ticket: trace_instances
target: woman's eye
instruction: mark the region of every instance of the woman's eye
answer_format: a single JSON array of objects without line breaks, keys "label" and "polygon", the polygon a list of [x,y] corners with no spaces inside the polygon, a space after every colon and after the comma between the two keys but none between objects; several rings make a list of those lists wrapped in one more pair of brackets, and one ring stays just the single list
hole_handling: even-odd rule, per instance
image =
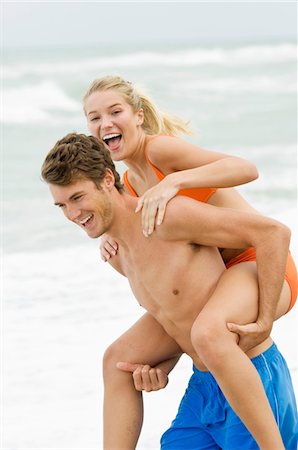
[{"label": "woman's eye", "polygon": [[90,122],[93,122],[98,120],[100,118],[96,117],[92,117],[90,120]]},{"label": "woman's eye", "polygon": [[116,115],[122,111],[120,110],[115,110],[115,112],[114,110],[112,114]]}]

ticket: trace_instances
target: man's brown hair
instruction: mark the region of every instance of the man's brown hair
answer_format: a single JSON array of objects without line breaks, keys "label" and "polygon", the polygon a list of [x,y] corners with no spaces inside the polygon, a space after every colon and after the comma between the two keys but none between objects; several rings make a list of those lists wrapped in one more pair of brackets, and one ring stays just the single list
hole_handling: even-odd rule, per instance
[{"label": "man's brown hair", "polygon": [[67,185],[81,178],[90,179],[99,187],[100,182],[104,179],[107,169],[111,170],[115,178],[115,186],[120,192],[124,189],[109,153],[102,142],[91,136],[87,136],[83,134],[71,133],[58,141],[52,149],[47,155],[42,166],[41,173],[43,180],[50,184],[63,185]]}]

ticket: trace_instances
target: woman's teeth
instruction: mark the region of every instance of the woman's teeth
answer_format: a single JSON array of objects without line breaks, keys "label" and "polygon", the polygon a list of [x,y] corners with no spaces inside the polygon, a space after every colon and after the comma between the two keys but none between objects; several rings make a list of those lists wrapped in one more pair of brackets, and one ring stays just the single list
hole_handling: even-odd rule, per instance
[{"label": "woman's teeth", "polygon": [[117,146],[122,136],[123,135],[119,134],[113,133],[115,134],[110,134],[103,137],[103,141],[111,148]]},{"label": "woman's teeth", "polygon": [[120,136],[119,132],[118,134],[114,133],[115,134],[110,134],[103,137],[103,139],[104,141]]}]

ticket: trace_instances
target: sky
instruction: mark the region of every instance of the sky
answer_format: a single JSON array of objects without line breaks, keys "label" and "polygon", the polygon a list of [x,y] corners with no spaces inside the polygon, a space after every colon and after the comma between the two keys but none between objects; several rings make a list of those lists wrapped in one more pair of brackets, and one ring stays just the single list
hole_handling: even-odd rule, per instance
[{"label": "sky", "polygon": [[278,38],[297,39],[297,2],[291,2],[181,2],[147,2],[143,1],[133,2],[122,1],[114,2],[47,2],[43,1],[31,2],[21,1],[17,2],[1,0],[2,13],[1,17],[2,39],[3,47],[60,46],[75,46],[89,44],[103,44],[132,43],[136,44],[160,42],[169,43],[228,41],[270,39]]}]

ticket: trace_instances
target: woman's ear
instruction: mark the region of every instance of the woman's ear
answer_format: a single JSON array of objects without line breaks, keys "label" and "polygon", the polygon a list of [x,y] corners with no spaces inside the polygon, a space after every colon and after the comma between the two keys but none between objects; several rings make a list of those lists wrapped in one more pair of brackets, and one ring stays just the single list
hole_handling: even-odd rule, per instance
[{"label": "woman's ear", "polygon": [[141,108],[137,111],[136,115],[137,113],[137,125],[142,125],[144,121],[144,112],[143,108]]}]

